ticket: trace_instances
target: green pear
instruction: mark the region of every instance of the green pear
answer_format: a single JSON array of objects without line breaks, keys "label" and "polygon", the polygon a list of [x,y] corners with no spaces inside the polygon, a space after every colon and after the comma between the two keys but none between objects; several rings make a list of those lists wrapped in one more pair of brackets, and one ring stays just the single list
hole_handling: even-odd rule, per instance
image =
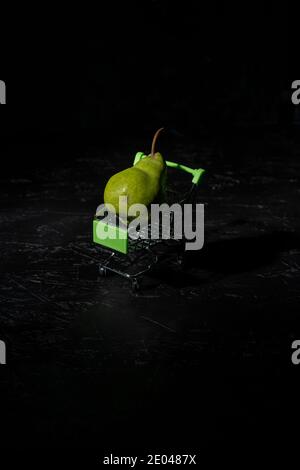
[{"label": "green pear", "polygon": [[[105,204],[111,204],[115,209],[117,214],[121,215],[127,211],[130,206],[137,203],[148,206],[153,202],[161,198],[164,193],[166,164],[162,156],[159,152],[155,152],[155,146],[157,138],[162,129],[159,129],[153,137],[151,153],[146,157],[142,159],[135,165],[113,175],[109,180],[106,185],[104,193],[104,200]],[[127,196],[127,208],[119,208],[119,196]]]}]

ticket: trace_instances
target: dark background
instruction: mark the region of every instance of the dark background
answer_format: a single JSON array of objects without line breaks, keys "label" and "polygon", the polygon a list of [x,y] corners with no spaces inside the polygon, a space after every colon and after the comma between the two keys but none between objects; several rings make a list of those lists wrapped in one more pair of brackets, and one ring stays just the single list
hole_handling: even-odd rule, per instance
[{"label": "dark background", "polygon": [[[134,452],[197,453],[202,457],[236,459],[240,450],[256,458],[262,451],[267,459],[292,455],[296,436],[292,429],[297,410],[296,388],[297,367],[291,364],[291,342],[299,337],[298,317],[299,303],[299,111],[291,102],[291,82],[296,79],[292,68],[290,7],[262,2],[190,2],[148,1],[121,5],[115,1],[93,13],[84,8],[79,19],[73,10],[66,15],[56,7],[15,16],[11,27],[2,31],[1,79],[7,82],[7,105],[1,108],[1,255],[0,339],[7,340],[8,364],[0,368],[3,396],[0,403],[3,447],[21,449],[74,449],[90,449],[91,460],[122,448],[124,456]],[[118,278],[100,279],[95,260],[95,248],[90,241],[91,221],[109,175],[130,165],[136,150],[149,150],[153,132],[163,125],[166,129],[159,146],[169,159],[208,170],[197,200],[205,204],[206,240],[202,251],[190,257],[183,273],[172,262],[153,273],[140,293],[133,295],[126,281]],[[185,182],[178,177],[178,188]]]},{"label": "dark background", "polygon": [[274,124],[290,113],[290,90],[294,66],[289,58],[294,43],[290,9],[281,5],[270,6],[265,2],[240,4],[221,2],[187,2],[184,6],[175,2],[159,1],[127,2],[125,6],[116,1],[102,7],[96,15],[83,9],[79,22],[75,8],[70,15],[67,28],[65,12],[51,9],[36,22],[21,19],[21,13],[15,21],[14,30],[8,35],[4,29],[2,33],[3,50],[1,59],[3,79],[7,81],[9,103],[18,110],[3,123],[9,135],[13,132],[38,131],[40,136],[51,131],[71,132],[79,128],[109,138],[123,131],[126,135],[155,127],[159,121],[186,130],[198,132],[203,128],[221,131],[224,126]]}]

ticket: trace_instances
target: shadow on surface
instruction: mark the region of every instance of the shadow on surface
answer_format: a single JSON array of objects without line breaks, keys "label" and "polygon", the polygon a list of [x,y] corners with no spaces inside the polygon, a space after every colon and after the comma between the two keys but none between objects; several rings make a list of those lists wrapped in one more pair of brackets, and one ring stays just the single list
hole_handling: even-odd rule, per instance
[{"label": "shadow on surface", "polygon": [[[152,281],[166,284],[176,288],[182,288],[206,283],[230,274],[241,273],[256,270],[273,263],[280,252],[300,248],[300,234],[289,232],[274,232],[257,236],[222,240],[205,243],[203,249],[197,252],[191,251],[187,252],[185,256],[184,271],[177,267],[163,264],[156,267],[150,275]],[[194,272],[189,272],[192,268]]]},{"label": "shadow on surface", "polygon": [[198,252],[188,252],[186,256],[186,263],[187,267],[197,267],[211,271],[217,271],[221,273],[226,274],[245,272],[266,266],[273,262],[278,254],[285,251],[296,248],[300,248],[300,237],[298,233],[284,232],[273,232],[268,234],[264,234],[260,236],[221,240],[205,244],[202,250]]}]

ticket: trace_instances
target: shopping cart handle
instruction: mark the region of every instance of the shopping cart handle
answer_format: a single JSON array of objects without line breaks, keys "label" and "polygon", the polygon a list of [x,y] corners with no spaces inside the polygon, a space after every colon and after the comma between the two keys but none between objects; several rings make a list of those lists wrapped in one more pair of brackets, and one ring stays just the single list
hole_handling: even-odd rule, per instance
[{"label": "shopping cart handle", "polygon": [[[169,161],[166,161],[166,165],[169,167],[182,170],[193,175],[192,183],[198,185],[202,175],[204,174],[205,170],[201,168],[197,169],[193,169],[184,165],[177,163]],[[145,158],[147,155],[142,152],[138,152],[135,157],[134,161],[134,165],[143,158]]]}]

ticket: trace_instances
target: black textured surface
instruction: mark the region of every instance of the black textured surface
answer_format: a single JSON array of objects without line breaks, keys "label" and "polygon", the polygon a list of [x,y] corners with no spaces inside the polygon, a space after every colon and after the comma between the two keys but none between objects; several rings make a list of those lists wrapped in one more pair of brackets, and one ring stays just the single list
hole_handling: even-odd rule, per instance
[{"label": "black textured surface", "polygon": [[[299,181],[300,175],[299,108],[291,104],[291,83],[300,76],[293,70],[298,56],[292,53],[292,33],[298,31],[298,17],[288,3],[245,2],[148,0],[144,2],[107,2],[95,11],[80,3],[78,19],[74,4],[66,13],[52,5],[45,14],[38,14],[27,5],[10,16],[1,4],[1,77],[7,84],[7,106],[0,106],[0,339],[7,343],[7,365],[0,367],[0,448],[10,446],[9,469],[14,456],[30,463],[40,447],[47,447],[38,468],[54,457],[53,469],[62,466],[56,447],[70,447],[66,469],[80,448],[93,447],[93,451],[83,451],[84,458],[99,462],[99,455],[123,449],[122,455],[134,455],[137,449],[159,453],[198,453],[200,466],[205,453],[212,459],[217,456],[229,463],[242,450],[241,469],[252,455],[256,469],[260,463],[259,450],[265,454],[268,464],[282,453],[286,469],[288,456],[298,449],[298,408],[297,383],[300,367],[291,364],[291,343],[300,338],[299,313]],[[151,135],[162,125],[168,129],[159,141],[159,148],[167,158],[207,170],[197,198],[205,204],[205,245],[201,253],[190,253],[182,272],[174,262],[162,266],[145,279],[141,292],[134,295],[125,279],[98,276],[96,247],[91,244],[91,222],[108,176],[130,164],[137,150],[149,150]],[[177,178],[177,188],[186,187],[184,178]],[[0,468],[4,467],[4,452],[0,451]]]},{"label": "black textured surface", "polygon": [[299,143],[296,130],[290,135],[267,130],[238,137],[229,144],[216,145],[210,138],[200,139],[178,138],[179,144],[170,150],[166,157],[195,167],[202,166],[208,171],[199,192],[198,201],[205,203],[205,244],[202,251],[190,254],[184,271],[169,263],[148,277],[141,292],[133,295],[126,281],[117,277],[99,278],[95,260],[82,254],[88,252],[94,257],[97,250],[91,243],[91,222],[94,211],[101,199],[103,184],[111,173],[130,164],[135,151],[145,147],[145,143],[135,139],[120,140],[110,147],[83,145],[70,149],[54,144],[35,146],[20,144],[9,145],[6,156],[8,163],[21,154],[31,155],[31,166],[14,169],[2,179],[2,206],[0,214],[1,302],[0,332],[8,347],[8,365],[0,370],[2,382],[1,425],[5,426],[4,444],[25,447],[90,446],[105,447],[110,450],[122,444],[147,449],[202,449],[227,443],[229,448],[242,444],[254,448],[284,437],[289,425],[289,414],[292,408],[294,370],[291,364],[291,342],[298,337],[300,259],[299,220]]}]

